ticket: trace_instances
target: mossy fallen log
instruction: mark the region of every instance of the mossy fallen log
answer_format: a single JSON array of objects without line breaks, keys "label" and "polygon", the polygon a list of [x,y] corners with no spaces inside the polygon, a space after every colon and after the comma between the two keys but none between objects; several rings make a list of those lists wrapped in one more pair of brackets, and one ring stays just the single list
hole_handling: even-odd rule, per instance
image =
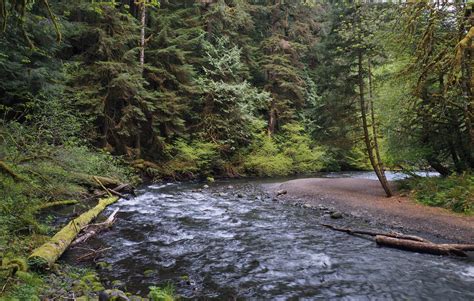
[{"label": "mossy fallen log", "polygon": [[122,183],[117,179],[101,176],[90,175],[82,173],[74,173],[75,176],[78,182],[92,187],[101,188],[101,185],[97,182],[97,178],[104,186],[109,187],[113,186],[113,187],[121,185]]},{"label": "mossy fallen log", "polygon": [[132,161],[131,164],[133,167],[140,169],[144,169],[149,168],[157,170],[161,170],[161,167],[157,164],[153,162],[144,160],[142,159],[139,159]]},{"label": "mossy fallen log", "polygon": [[20,175],[14,172],[12,168],[6,163],[4,161],[0,160],[0,171],[12,177],[14,180],[19,181],[25,181],[25,179]]},{"label": "mossy fallen log", "polygon": [[46,209],[53,207],[61,206],[72,205],[76,204],[79,202],[76,200],[62,200],[64,201],[60,201],[48,202],[40,205],[35,208],[38,211]]},{"label": "mossy fallen log", "polygon": [[93,208],[71,221],[57,233],[46,243],[34,250],[28,259],[29,266],[34,269],[43,269],[52,265],[63,253],[69,246],[76,237],[78,233],[103,211],[108,205],[112,204],[118,200],[116,196],[107,198],[100,199],[98,204]]}]

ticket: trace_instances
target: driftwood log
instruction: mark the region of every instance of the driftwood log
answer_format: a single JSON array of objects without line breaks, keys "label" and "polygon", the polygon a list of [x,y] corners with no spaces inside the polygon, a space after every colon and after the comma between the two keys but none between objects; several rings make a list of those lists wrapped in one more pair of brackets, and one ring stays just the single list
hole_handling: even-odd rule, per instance
[{"label": "driftwood log", "polygon": [[326,224],[321,225],[333,230],[357,235],[367,235],[375,237],[375,241],[378,245],[388,247],[409,251],[439,255],[452,255],[464,257],[467,257],[466,251],[474,251],[474,244],[438,244],[417,236],[401,234],[402,233],[386,233],[367,230],[356,230],[348,228],[343,228]]},{"label": "driftwood log", "polygon": [[375,238],[376,243],[379,245],[398,249],[417,252],[421,253],[425,253],[437,255],[453,255],[457,256],[466,257],[467,255],[464,251],[474,251],[474,244],[438,244],[431,242],[422,242],[383,236],[378,234]]},{"label": "driftwood log", "polygon": [[118,200],[116,196],[103,199],[100,199],[98,204],[93,208],[71,221],[57,233],[46,243],[34,250],[28,259],[28,263],[32,268],[41,269],[47,268],[47,267],[52,265],[64,252],[82,229],[86,226],[102,212],[108,205],[112,204]]},{"label": "driftwood log", "polygon": [[392,232],[388,233],[372,231],[368,230],[356,230],[348,228],[343,228],[327,224],[321,224],[321,225],[336,231],[344,232],[350,234],[356,234],[372,236],[374,237],[379,236],[392,237],[392,238],[408,240],[415,241],[423,242],[427,242],[429,241],[425,239],[417,236],[401,234],[401,233]]},{"label": "driftwood log", "polygon": [[117,209],[102,223],[87,226],[83,234],[79,236],[72,242],[70,246],[72,247],[78,244],[82,243],[86,241],[90,238],[94,236],[105,229],[108,228],[114,223],[116,214],[118,213],[119,209]]}]

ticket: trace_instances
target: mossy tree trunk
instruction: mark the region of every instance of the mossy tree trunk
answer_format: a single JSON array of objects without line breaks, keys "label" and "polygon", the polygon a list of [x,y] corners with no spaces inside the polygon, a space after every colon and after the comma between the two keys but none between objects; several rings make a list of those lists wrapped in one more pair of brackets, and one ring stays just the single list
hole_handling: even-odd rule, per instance
[{"label": "mossy tree trunk", "polygon": [[376,151],[378,155],[378,147],[372,143],[369,131],[369,127],[367,119],[367,106],[365,98],[365,86],[363,74],[364,73],[363,64],[363,55],[362,50],[359,50],[358,57],[358,76],[359,98],[361,114],[363,132],[364,136],[364,140],[371,165],[379,180],[388,198],[392,196],[392,192],[389,186],[389,184],[385,176],[383,169],[381,169],[381,162],[379,162],[377,157],[374,154],[374,147],[377,147]]}]

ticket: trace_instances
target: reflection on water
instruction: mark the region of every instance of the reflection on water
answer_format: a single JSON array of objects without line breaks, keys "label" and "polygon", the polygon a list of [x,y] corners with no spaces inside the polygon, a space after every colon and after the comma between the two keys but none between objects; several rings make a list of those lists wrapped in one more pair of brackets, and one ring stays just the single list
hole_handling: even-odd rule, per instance
[{"label": "reflection on water", "polygon": [[145,294],[149,285],[162,285],[170,281],[175,285],[178,293],[185,297],[207,299],[213,298],[226,300],[235,297],[257,299],[286,299],[291,298],[331,300],[337,299],[410,300],[474,300],[474,264],[471,259],[462,259],[413,253],[378,247],[371,241],[328,230],[318,225],[325,218],[321,211],[301,208],[274,202],[258,189],[258,185],[232,183],[235,187],[229,188],[227,184],[213,184],[211,188],[196,192],[197,184],[179,184],[151,185],[139,191],[139,196],[130,200],[122,200],[109,208],[107,213],[117,208],[121,209],[112,231],[101,234],[94,243],[100,243],[113,248],[102,259],[112,264],[112,271],[102,271],[102,277],[111,281],[120,280],[127,284],[128,291]]}]

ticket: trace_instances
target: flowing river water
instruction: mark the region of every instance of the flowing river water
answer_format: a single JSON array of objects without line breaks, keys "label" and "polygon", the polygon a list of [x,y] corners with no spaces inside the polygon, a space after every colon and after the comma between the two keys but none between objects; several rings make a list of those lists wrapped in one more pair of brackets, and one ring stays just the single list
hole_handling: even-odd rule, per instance
[{"label": "flowing river water", "polygon": [[108,208],[106,214],[119,207],[118,218],[112,229],[99,235],[90,243],[112,248],[100,259],[110,264],[111,268],[100,271],[101,277],[111,283],[123,282],[129,292],[145,295],[149,286],[172,283],[183,298],[228,300],[236,299],[379,300],[474,300],[474,262],[472,258],[464,259],[428,255],[377,247],[373,241],[333,231],[318,225],[329,220],[322,210],[312,210],[274,201],[262,190],[260,181],[212,183],[209,188],[200,190],[201,184],[159,184],[146,186],[137,191],[137,197],[127,200],[121,200]]}]

